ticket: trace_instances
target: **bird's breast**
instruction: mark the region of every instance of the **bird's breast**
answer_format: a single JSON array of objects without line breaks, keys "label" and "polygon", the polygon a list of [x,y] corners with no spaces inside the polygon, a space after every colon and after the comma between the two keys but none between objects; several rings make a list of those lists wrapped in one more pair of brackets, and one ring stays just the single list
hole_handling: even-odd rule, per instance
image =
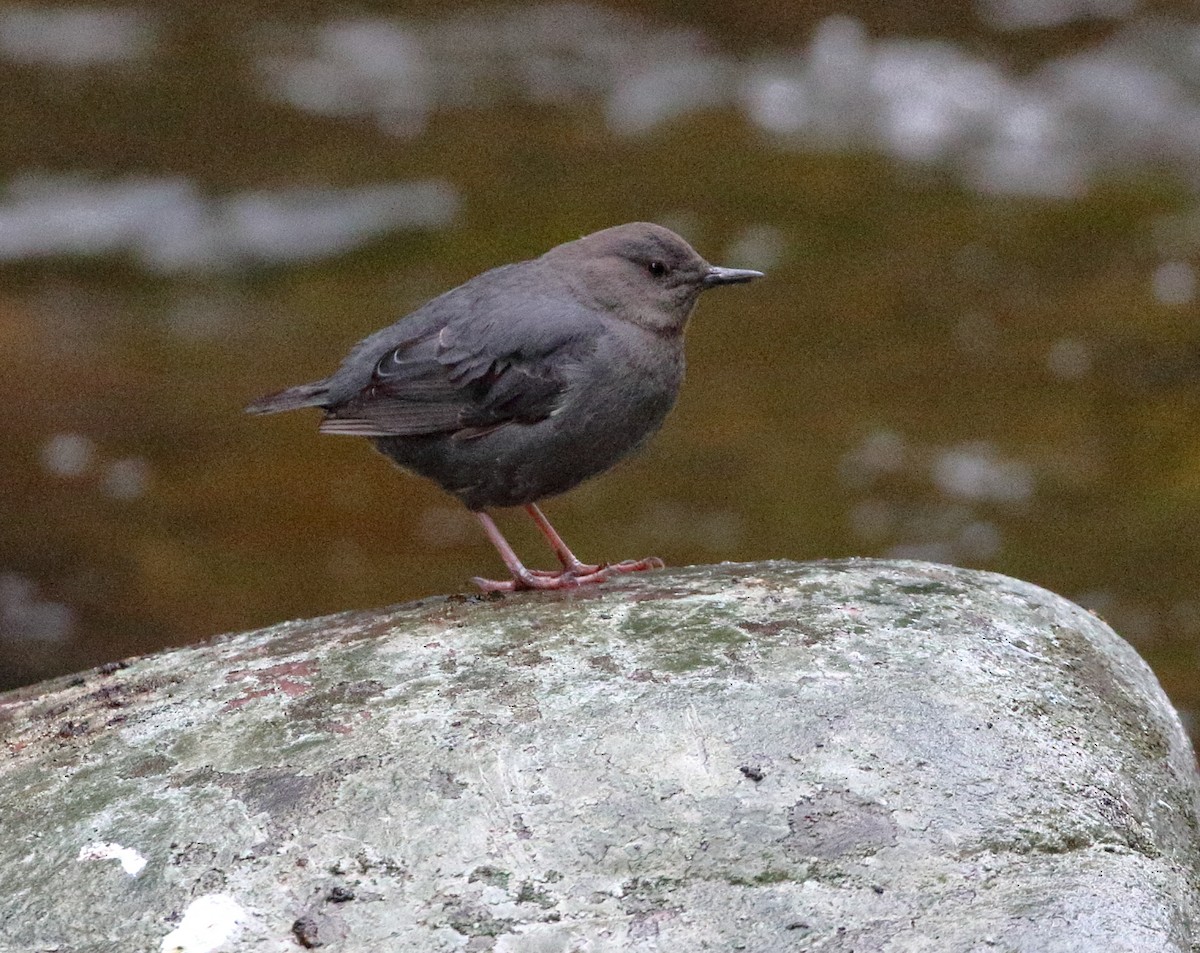
[{"label": "bird's breast", "polygon": [[597,472],[611,465],[634,449],[659,428],[676,401],[683,378],[684,364],[682,348],[670,346],[668,342],[644,341],[654,336],[637,334],[600,342],[593,354],[569,370],[565,396],[552,421],[560,455],[576,455],[582,465]]},{"label": "bird's breast", "polygon": [[577,403],[589,406],[598,403],[607,405],[609,413],[624,417],[640,415],[660,407],[665,400],[668,408],[674,401],[682,383],[684,368],[683,349],[677,343],[634,328],[635,333],[601,339],[592,353],[572,370],[568,385],[568,403]]}]

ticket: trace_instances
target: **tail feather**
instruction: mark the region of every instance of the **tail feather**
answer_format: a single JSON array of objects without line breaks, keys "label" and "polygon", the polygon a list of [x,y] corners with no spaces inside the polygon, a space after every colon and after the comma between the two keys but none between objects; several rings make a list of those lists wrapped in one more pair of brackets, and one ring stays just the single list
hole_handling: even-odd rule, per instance
[{"label": "tail feather", "polygon": [[269,414],[306,407],[323,407],[328,394],[328,386],[325,380],[292,387],[260,398],[247,406],[245,412],[251,414]]}]

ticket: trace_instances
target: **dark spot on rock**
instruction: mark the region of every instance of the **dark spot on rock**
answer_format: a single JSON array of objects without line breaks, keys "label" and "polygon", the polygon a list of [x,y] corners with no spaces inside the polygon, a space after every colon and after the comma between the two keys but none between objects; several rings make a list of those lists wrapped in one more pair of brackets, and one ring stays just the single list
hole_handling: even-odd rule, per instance
[{"label": "dark spot on rock", "polygon": [[75,675],[67,681],[67,687],[78,687],[83,685],[86,683],[86,679],[81,675]]},{"label": "dark spot on rock", "polygon": [[58,717],[70,710],[70,705],[66,703],[61,703],[51,707],[44,712],[44,717],[49,719]]},{"label": "dark spot on rock", "polygon": [[738,627],[747,633],[771,636],[777,635],[782,631],[787,628],[787,623],[779,620],[769,622],[741,621],[737,623]]},{"label": "dark spot on rock", "polygon": [[873,892],[878,895],[881,895],[885,892],[883,887],[878,885],[873,885],[872,888]]},{"label": "dark spot on rock", "polygon": [[787,810],[790,833],[782,840],[785,849],[792,858],[818,857],[824,859],[834,859],[846,856],[869,856],[882,848],[896,844],[896,825],[889,808],[847,791],[823,791],[809,798],[803,799]]},{"label": "dark spot on rock", "polygon": [[130,664],[127,660],[118,660],[109,662],[102,664],[97,670],[100,675],[105,676],[111,675],[118,671],[128,668]]},{"label": "dark spot on rock", "polygon": [[490,865],[483,865],[473,869],[468,876],[468,882],[482,882],[506,890],[511,876],[510,872]]},{"label": "dark spot on rock", "polygon": [[328,902],[340,904],[351,901],[355,899],[355,893],[353,889],[349,887],[340,885],[331,888],[326,897]]},{"label": "dark spot on rock", "polygon": [[435,769],[430,772],[429,779],[430,785],[439,796],[450,799],[456,799],[462,796],[463,791],[467,789],[467,784],[458,780],[451,772],[443,769]]},{"label": "dark spot on rock", "polygon": [[656,910],[634,915],[629,927],[629,936],[630,940],[657,937],[660,931],[660,923],[676,918],[680,913],[676,910]]},{"label": "dark spot on rock", "polygon": [[404,865],[391,856],[377,856],[369,855],[364,851],[360,851],[355,858],[361,873],[366,874],[373,872],[377,872],[393,878],[408,880],[410,876]]},{"label": "dark spot on rock", "polygon": [[217,772],[210,766],[205,765],[180,775],[173,775],[168,781],[168,785],[173,788],[180,788],[203,784],[210,784],[219,779]]},{"label": "dark spot on rock", "polygon": [[199,874],[192,883],[192,889],[199,894],[220,892],[224,890],[227,884],[227,879],[224,871],[215,867],[210,867]]},{"label": "dark spot on rock", "polygon": [[511,664],[532,667],[548,663],[552,661],[548,656],[529,646],[517,643],[507,643],[484,650],[482,654],[486,657],[506,659]]},{"label": "dark spot on rock", "polygon": [[809,929],[809,924],[802,922],[794,922],[787,925],[785,929],[790,931],[797,930],[805,930]]},{"label": "dark spot on rock", "polygon": [[829,633],[823,632],[803,631],[796,622],[779,620],[760,622],[743,620],[736,623],[736,627],[751,635],[759,635],[771,638],[783,635],[786,642],[794,642],[809,647],[828,641],[830,637]]},{"label": "dark spot on rock", "polygon": [[739,886],[759,886],[777,884],[792,881],[796,879],[795,875],[791,872],[777,869],[767,869],[760,872],[750,879],[735,876],[729,878],[728,883]]},{"label": "dark spot on rock", "polygon": [[124,688],[119,684],[112,684],[103,687],[92,695],[91,694],[90,699],[103,706],[109,708],[117,708],[124,707],[125,702],[121,697]]},{"label": "dark spot on rock", "polygon": [[149,694],[180,683],[184,680],[180,675],[159,675],[146,678],[138,682],[130,683],[120,687],[127,695],[144,694]]},{"label": "dark spot on rock", "polygon": [[629,677],[631,681],[640,682],[650,682],[655,683],[666,682],[670,680],[669,676],[665,674],[660,675],[649,669],[642,668],[633,671]]},{"label": "dark spot on rock", "polygon": [[519,904],[535,903],[544,908],[553,906],[554,902],[545,891],[537,889],[531,881],[525,881],[520,886],[514,901]]},{"label": "dark spot on rock", "polygon": [[360,709],[383,692],[385,688],[383,682],[372,679],[357,681],[342,681],[322,690],[310,691],[287,705],[287,713],[290,720],[312,721],[327,727],[332,716],[338,713],[339,709],[351,708]]},{"label": "dark spot on rock", "polygon": [[605,654],[590,657],[588,661],[590,666],[594,668],[610,674],[620,674],[620,669],[610,655]]},{"label": "dark spot on rock", "polygon": [[742,764],[739,769],[744,776],[750,780],[756,782],[760,782],[766,777],[766,773],[761,767],[751,764]]},{"label": "dark spot on rock", "polygon": [[312,916],[302,916],[292,924],[291,931],[300,945],[305,948],[315,948],[321,946],[322,942],[319,935],[319,927],[317,922]]},{"label": "dark spot on rock", "polygon": [[87,721],[80,721],[68,720],[59,729],[57,733],[59,737],[65,739],[74,738],[87,733],[89,729],[89,725]]},{"label": "dark spot on rock", "polygon": [[[393,634],[397,624],[395,615],[389,612],[364,611],[349,613],[345,616],[346,626],[339,635],[338,642],[343,645],[348,645],[378,639]],[[307,633],[301,638],[294,639],[298,651],[315,651],[316,645],[313,634],[320,638],[322,634],[318,631],[311,634]],[[236,661],[248,660],[269,656],[272,652],[248,652],[237,657]],[[275,655],[284,654],[281,649]],[[414,608],[421,603],[413,603]]]},{"label": "dark spot on rock", "polygon": [[213,863],[217,855],[217,850],[213,845],[206,843],[190,842],[182,847],[177,843],[172,844],[171,848],[174,853],[171,859],[172,866],[180,867],[184,866],[193,867],[201,867]]},{"label": "dark spot on rock", "polygon": [[322,779],[316,775],[303,775],[288,769],[255,770],[241,775],[225,775],[226,780],[232,782],[232,786],[253,813],[265,813],[277,822],[306,813],[309,803],[316,793]]},{"label": "dark spot on rock", "polygon": [[241,695],[228,701],[223,707],[222,711],[233,711],[241,707],[258,698],[266,697],[274,693],[274,689],[268,688],[262,689],[246,691]]},{"label": "dark spot on rock", "polygon": [[445,909],[446,923],[450,928],[464,936],[471,937],[494,937],[511,931],[513,920],[494,917],[484,906],[457,899],[447,904]]}]

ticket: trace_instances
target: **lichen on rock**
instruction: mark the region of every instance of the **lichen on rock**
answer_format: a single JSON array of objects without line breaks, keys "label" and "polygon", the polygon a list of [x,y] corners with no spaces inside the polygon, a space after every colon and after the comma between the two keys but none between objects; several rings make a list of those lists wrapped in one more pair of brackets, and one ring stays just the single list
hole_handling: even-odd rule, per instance
[{"label": "lichen on rock", "polygon": [[1170,704],[1138,655],[1095,616],[1042,589],[997,575],[915,562],[857,561],[706,566],[648,574],[590,590],[492,599],[456,596],[279,625],[0,695],[0,818],[0,949],[89,951],[319,948],[340,951],[904,950],[908,949],[1190,952],[1200,939],[1200,800],[1192,751]]}]

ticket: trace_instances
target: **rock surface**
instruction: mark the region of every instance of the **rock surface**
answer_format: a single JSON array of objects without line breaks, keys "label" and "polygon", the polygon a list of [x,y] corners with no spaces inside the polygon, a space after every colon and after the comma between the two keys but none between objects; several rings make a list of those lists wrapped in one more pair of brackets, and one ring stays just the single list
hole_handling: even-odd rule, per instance
[{"label": "rock surface", "polygon": [[1200,945],[1200,806],[1193,754],[1177,718],[1145,663],[1098,618],[1046,591],[1001,576],[918,563],[854,561],[713,566],[654,573],[583,592],[490,599],[452,597],[275,626],[0,695],[0,949],[7,951],[423,951],[976,951],[1189,953]]}]

